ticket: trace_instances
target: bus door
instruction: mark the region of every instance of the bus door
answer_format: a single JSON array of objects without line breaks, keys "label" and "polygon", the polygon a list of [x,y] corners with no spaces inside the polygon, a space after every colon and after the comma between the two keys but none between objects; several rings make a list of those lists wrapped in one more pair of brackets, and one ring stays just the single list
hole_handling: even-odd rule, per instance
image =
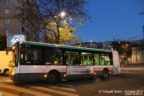
[{"label": "bus door", "polygon": [[89,74],[93,74],[94,72],[94,67],[92,65],[93,63],[92,58],[92,54],[87,53],[83,52],[79,53],[80,52],[70,52],[65,54],[66,56],[66,64],[68,65],[67,68],[67,75],[74,75]]}]

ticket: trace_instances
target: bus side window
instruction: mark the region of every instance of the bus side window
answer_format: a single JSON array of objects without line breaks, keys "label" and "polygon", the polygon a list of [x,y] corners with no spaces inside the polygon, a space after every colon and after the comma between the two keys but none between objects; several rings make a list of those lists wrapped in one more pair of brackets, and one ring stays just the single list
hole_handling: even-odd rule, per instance
[{"label": "bus side window", "polygon": [[110,55],[106,53],[105,54],[101,54],[100,57],[100,65],[110,65],[111,64]]},{"label": "bus side window", "polygon": [[20,61],[22,65],[42,65],[42,60],[41,56],[42,58],[42,53],[40,48],[34,47],[29,47],[25,48],[25,51],[21,51],[21,56],[20,54],[21,59],[20,60],[22,61]]},{"label": "bus side window", "polygon": [[65,60],[65,64],[68,65],[79,65],[80,64],[79,59],[80,61],[79,57],[79,53],[78,52],[66,51],[65,50],[65,55],[64,56]]},{"label": "bus side window", "polygon": [[81,61],[82,65],[92,65],[93,63],[93,57],[92,53],[82,52],[81,53]]},{"label": "bus side window", "polygon": [[94,53],[94,64],[96,65],[100,65],[99,60],[99,53]]},{"label": "bus side window", "polygon": [[45,65],[63,65],[63,55],[61,50],[50,49],[46,49],[45,51],[44,62]]}]

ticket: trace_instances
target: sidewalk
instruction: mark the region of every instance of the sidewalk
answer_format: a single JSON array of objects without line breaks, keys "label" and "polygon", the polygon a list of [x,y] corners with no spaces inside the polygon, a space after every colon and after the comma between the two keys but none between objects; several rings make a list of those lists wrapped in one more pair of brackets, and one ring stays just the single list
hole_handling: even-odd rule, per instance
[{"label": "sidewalk", "polygon": [[144,72],[144,67],[122,67],[121,70],[121,72]]}]

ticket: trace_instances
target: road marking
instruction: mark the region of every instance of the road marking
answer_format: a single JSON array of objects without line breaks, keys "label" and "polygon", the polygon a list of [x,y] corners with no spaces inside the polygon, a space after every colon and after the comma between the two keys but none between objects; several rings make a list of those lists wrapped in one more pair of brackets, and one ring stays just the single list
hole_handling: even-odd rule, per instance
[{"label": "road marking", "polygon": [[[0,84],[2,88],[3,86],[3,90],[4,88],[7,89],[11,90],[9,89],[17,91],[18,95],[21,94],[28,94],[32,96],[32,95],[37,96],[51,96],[51,95],[40,92],[34,91],[21,87],[9,84]],[[0,90],[1,90],[1,89],[0,88]]]},{"label": "road marking", "polygon": [[1,91],[0,89],[0,96],[19,96],[11,93],[9,93],[5,91]]},{"label": "road marking", "polygon": [[70,88],[66,87],[68,88],[62,87],[54,86],[50,86],[50,88],[53,88],[65,90],[74,92],[78,92],[74,89]]},{"label": "road marking", "polygon": [[33,95],[26,93],[20,92],[16,90],[4,87],[0,87],[0,90],[3,91],[4,91],[11,94],[19,95],[32,96],[33,96]]},{"label": "road marking", "polygon": [[[41,87],[45,87],[59,90],[63,90],[72,92],[77,93],[77,91],[72,87],[74,86],[68,85],[59,85],[61,86],[57,85],[59,86],[54,85],[42,84],[40,84]],[[67,87],[64,87],[65,86]]]},{"label": "road marking", "polygon": [[[33,86],[34,85],[22,84],[22,86],[17,86],[12,84],[14,83],[10,82],[7,82],[9,83],[2,83],[0,84],[1,88],[5,88],[5,90],[1,90],[4,91],[6,90],[6,92],[12,93],[14,92],[9,92],[9,90],[13,91],[17,91],[18,92],[14,94],[17,95],[21,94],[19,93],[23,94],[39,96],[57,96],[55,95],[64,96],[79,96],[76,91],[72,86],[68,87],[62,87],[64,86],[68,86],[66,85],[56,86],[45,84],[41,84],[37,85],[37,84]],[[6,89],[7,87],[9,89]]]},{"label": "road marking", "polygon": [[13,82],[13,81],[9,79],[7,80],[5,81],[7,82]]},{"label": "road marking", "polygon": [[54,90],[52,89],[39,86],[34,86],[36,87],[30,87],[30,89],[34,90],[35,89],[42,90],[47,92],[47,91],[55,93],[60,95],[69,96],[80,96],[78,94],[66,92],[64,91]]}]

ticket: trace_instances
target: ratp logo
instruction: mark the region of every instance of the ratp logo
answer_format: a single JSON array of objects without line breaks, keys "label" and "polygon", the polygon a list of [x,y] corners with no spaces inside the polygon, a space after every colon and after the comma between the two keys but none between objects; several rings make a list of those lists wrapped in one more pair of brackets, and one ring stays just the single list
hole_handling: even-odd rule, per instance
[{"label": "ratp logo", "polygon": [[25,37],[22,35],[15,35],[11,40],[12,45],[19,41],[25,41]]},{"label": "ratp logo", "polygon": [[25,41],[25,39],[26,39],[24,35],[20,34],[18,35],[8,34],[8,47],[12,47],[16,42],[21,41]]}]

